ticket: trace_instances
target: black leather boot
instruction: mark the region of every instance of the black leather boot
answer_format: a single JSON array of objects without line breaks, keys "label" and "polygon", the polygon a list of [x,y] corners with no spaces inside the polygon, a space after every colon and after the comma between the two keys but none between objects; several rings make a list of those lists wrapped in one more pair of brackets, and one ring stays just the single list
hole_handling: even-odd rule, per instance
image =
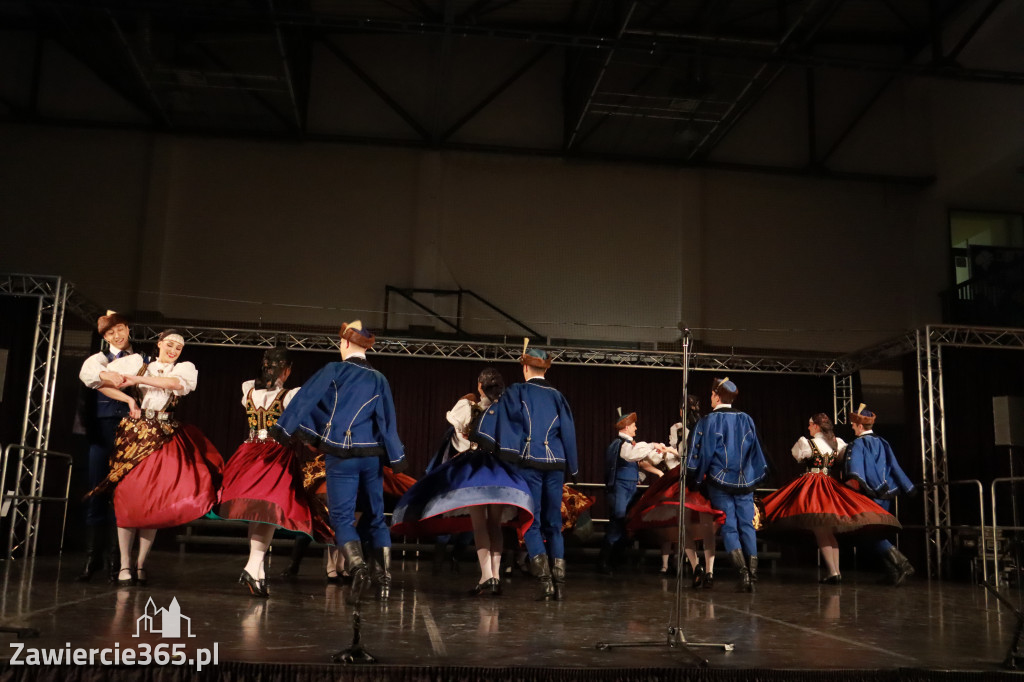
[{"label": "black leather boot", "polygon": [[304,557],[306,550],[312,542],[312,538],[305,534],[301,534],[294,539],[291,555],[291,563],[281,574],[281,578],[294,578],[298,575],[301,563]]},{"label": "black leather boot", "polygon": [[107,539],[106,556],[106,566],[108,574],[108,579],[111,584],[117,582],[120,566],[120,550],[118,534],[118,529],[115,523],[108,522],[104,530]]},{"label": "black leather boot", "polygon": [[381,547],[374,550],[374,570],[373,577],[378,587],[378,597],[380,601],[388,601],[390,596],[390,590],[392,579],[390,568],[391,566],[391,547]]},{"label": "black leather boot", "polygon": [[889,573],[891,580],[891,584],[895,586],[900,586],[904,583],[906,579],[914,574],[915,570],[906,557],[893,545],[887,552],[885,556],[886,562],[892,567]]},{"label": "black leather boot", "polygon": [[750,579],[751,583],[757,583],[758,579],[758,557],[756,555],[748,557],[748,563]]},{"label": "black leather boot", "polygon": [[537,600],[546,600],[552,598],[555,592],[550,565],[546,554],[541,554],[532,557],[530,561],[532,574],[537,578],[540,583],[540,589]]},{"label": "black leather boot", "polygon": [[753,592],[753,584],[750,578],[750,574],[742,549],[736,549],[730,552],[730,556],[735,566],[738,570],[740,579],[737,587],[737,591],[744,592]]},{"label": "black leather boot", "polygon": [[435,576],[441,573],[445,561],[446,549],[446,543],[435,542],[432,558],[432,572]]},{"label": "black leather boot", "polygon": [[104,563],[100,537],[101,526],[86,526],[86,559],[81,573],[76,577],[76,581],[81,582],[85,582],[89,581],[94,573],[102,568]]},{"label": "black leather boot", "polygon": [[361,544],[357,539],[347,543],[340,548],[346,560],[346,569],[352,578],[351,590],[348,599],[348,603],[357,605],[361,601],[366,588],[370,581],[369,569],[364,559]]},{"label": "black leather boot", "polygon": [[554,559],[551,571],[553,583],[553,596],[556,601],[560,601],[564,600],[564,594],[566,578],[566,563],[564,558],[562,559]]},{"label": "black leather boot", "polygon": [[607,544],[602,544],[596,568],[598,572],[603,575],[611,575],[612,573],[611,561],[612,547]]}]

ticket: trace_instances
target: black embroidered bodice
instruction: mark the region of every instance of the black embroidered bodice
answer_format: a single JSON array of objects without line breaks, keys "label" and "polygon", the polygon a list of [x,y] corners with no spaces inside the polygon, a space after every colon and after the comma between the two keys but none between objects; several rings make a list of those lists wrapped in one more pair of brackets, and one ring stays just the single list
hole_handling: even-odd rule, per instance
[{"label": "black embroidered bodice", "polygon": [[823,453],[818,447],[813,437],[808,440],[812,453],[811,457],[805,461],[805,466],[809,469],[829,469],[838,461],[839,457],[838,452]]},{"label": "black embroidered bodice", "polygon": [[254,387],[248,391],[245,404],[250,432],[247,442],[260,442],[268,440],[268,430],[274,426],[284,409],[283,402],[287,389],[280,389],[268,407],[257,407],[252,398]]}]

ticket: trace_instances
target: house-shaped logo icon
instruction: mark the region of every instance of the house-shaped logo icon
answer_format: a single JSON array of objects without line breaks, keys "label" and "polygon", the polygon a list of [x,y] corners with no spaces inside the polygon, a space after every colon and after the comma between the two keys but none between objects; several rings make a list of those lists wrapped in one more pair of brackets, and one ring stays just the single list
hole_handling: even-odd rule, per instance
[{"label": "house-shaped logo icon", "polygon": [[168,608],[157,608],[151,596],[145,607],[144,614],[137,619],[136,633],[132,637],[139,637],[144,632],[159,634],[164,638],[196,637],[191,631],[191,619],[181,614],[181,610],[176,598],[173,598]]}]

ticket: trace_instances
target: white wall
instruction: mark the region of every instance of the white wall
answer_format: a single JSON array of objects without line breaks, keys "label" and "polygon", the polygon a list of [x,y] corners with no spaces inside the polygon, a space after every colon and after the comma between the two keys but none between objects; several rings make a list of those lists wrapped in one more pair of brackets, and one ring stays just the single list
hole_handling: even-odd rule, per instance
[{"label": "white wall", "polygon": [[[565,162],[560,160],[318,144],[296,145],[4,126],[0,138],[13,153],[0,162],[0,180],[12,189],[0,207],[0,221],[24,236],[0,254],[0,270],[64,274],[102,307],[159,310],[169,317],[330,324],[356,315],[382,325],[385,285],[471,289],[549,337],[670,342],[678,338],[677,322],[684,321],[706,341],[722,345],[840,349],[856,347],[904,328],[911,313],[904,297],[903,245],[911,236],[916,194],[867,183],[827,182],[746,174]],[[467,329],[517,336],[513,325],[491,323],[492,311],[467,305]],[[395,304],[392,326],[426,323],[412,308]],[[871,312],[852,312],[846,303],[857,296],[876,303]],[[452,309],[439,299],[427,303],[444,312]]]}]

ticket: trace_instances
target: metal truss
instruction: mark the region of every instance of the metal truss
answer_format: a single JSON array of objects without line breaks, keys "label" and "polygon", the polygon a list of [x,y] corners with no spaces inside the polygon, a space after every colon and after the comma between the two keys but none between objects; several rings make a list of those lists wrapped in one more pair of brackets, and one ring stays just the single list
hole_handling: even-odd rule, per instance
[{"label": "metal truss", "polygon": [[[0,295],[37,298],[38,303],[20,444],[25,447],[44,450],[48,447],[53,404],[66,305],[70,286],[59,277],[18,274],[0,275]],[[39,518],[36,498],[42,497],[45,475],[45,461],[35,457],[30,459],[21,458],[15,471],[14,492],[16,498],[12,500],[10,514],[10,546],[14,549],[30,547],[34,550]]]},{"label": "metal truss", "polygon": [[[183,335],[187,343],[204,346],[228,346],[246,348],[270,348],[281,346],[295,350],[338,352],[339,344],[336,333],[266,330],[236,329],[191,326],[185,327],[175,326]],[[420,339],[386,336],[378,336],[372,352],[379,355],[504,362],[517,362],[522,352],[522,344],[433,339]],[[784,356],[762,356],[730,354],[694,353],[690,356],[693,370],[817,375],[821,376],[834,374],[839,366],[830,359]],[[551,354],[555,362],[566,365],[586,365],[663,369],[683,369],[683,352],[570,346],[541,346]],[[135,321],[133,325],[133,335],[140,340],[155,340],[162,329],[170,325],[156,326]]]},{"label": "metal truss", "polygon": [[836,358],[837,372],[844,375],[851,374],[884,360],[915,352],[917,345],[916,331],[910,331],[872,346]]},{"label": "metal truss", "polygon": [[922,463],[924,479],[924,517],[927,537],[926,548],[928,565],[933,576],[941,577],[942,559],[952,553],[952,521],[950,508],[943,377],[943,347],[949,347],[1024,350],[1024,329],[960,326],[929,325],[922,331],[915,332]]},{"label": "metal truss", "polygon": [[834,402],[833,411],[835,424],[849,424],[849,414],[854,410],[853,403],[854,399],[853,394],[853,374],[833,375],[833,396]]}]

